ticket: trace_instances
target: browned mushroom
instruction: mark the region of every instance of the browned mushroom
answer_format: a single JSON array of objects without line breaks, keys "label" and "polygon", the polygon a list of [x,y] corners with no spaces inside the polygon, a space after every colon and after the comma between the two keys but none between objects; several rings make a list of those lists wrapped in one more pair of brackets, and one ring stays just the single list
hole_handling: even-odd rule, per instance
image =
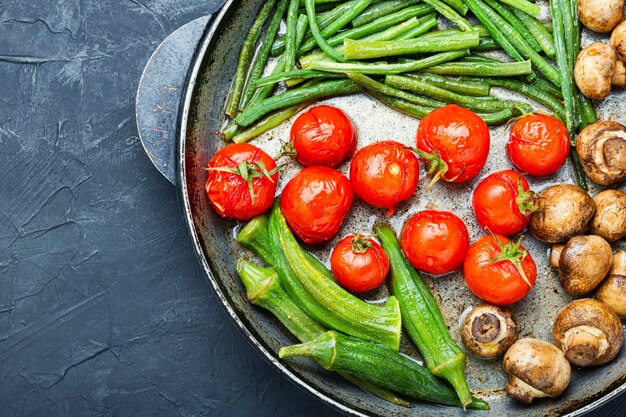
[{"label": "browned mushroom", "polygon": [[584,295],[594,290],[606,276],[610,270],[612,259],[612,253],[610,245],[601,237],[593,235],[571,237],[565,245],[553,245],[550,261],[552,267],[558,269],[561,284],[565,291],[573,295]]},{"label": "browned mushroom", "polygon": [[596,297],[610,308],[620,317],[626,317],[626,251],[620,250],[613,254],[613,260],[609,276],[606,280],[601,283],[596,292]]},{"label": "browned mushroom", "polygon": [[560,184],[548,188],[540,193],[538,201],[539,209],[531,215],[529,229],[536,238],[545,242],[552,243],[562,242],[575,235],[582,234],[585,230],[595,211],[595,205],[591,197],[580,187],[568,184]]},{"label": "browned mushroom", "polygon": [[517,341],[511,346],[505,355],[503,363],[505,371],[512,375],[505,390],[508,396],[530,404],[534,398],[548,397],[556,397],[563,393],[569,384],[571,371],[570,365],[560,350],[550,343],[536,339],[525,338]]},{"label": "browned mushroom", "polygon": [[580,0],[577,7],[579,20],[589,29],[595,32],[602,33],[610,32],[623,18],[623,14],[624,0]]},{"label": "browned mushroom", "polygon": [[622,21],[613,31],[610,37],[610,45],[615,51],[618,59],[622,61],[626,61],[626,21]]},{"label": "browned mushroom", "polygon": [[624,63],[617,60],[617,56],[615,50],[609,45],[599,42],[595,42],[584,48],[579,52],[574,70],[574,77],[579,90],[587,97],[594,99],[603,99],[610,93],[612,84],[623,87],[625,83],[624,70]]},{"label": "browned mushroom", "polygon": [[575,300],[563,308],[559,313],[555,321],[553,329],[553,336],[556,346],[560,348],[571,363],[580,366],[588,366],[605,364],[615,358],[622,346],[624,338],[622,325],[616,314],[609,307],[597,300],[588,298]]},{"label": "browned mushroom", "polygon": [[478,356],[485,358],[491,358],[502,355],[511,345],[517,338],[518,330],[509,312],[501,308],[487,304],[483,304],[476,307],[468,314],[463,322],[461,333],[462,339],[466,347]]},{"label": "browned mushroom", "polygon": [[611,185],[626,179],[626,126],[612,121],[600,121],[589,125],[581,131],[577,139],[576,146],[576,150],[583,168],[588,177],[599,185]]},{"label": "browned mushroom", "polygon": [[615,190],[606,190],[597,194],[593,199],[596,206],[596,213],[590,224],[590,232],[601,237],[610,242],[617,241],[626,235],[626,193]]}]

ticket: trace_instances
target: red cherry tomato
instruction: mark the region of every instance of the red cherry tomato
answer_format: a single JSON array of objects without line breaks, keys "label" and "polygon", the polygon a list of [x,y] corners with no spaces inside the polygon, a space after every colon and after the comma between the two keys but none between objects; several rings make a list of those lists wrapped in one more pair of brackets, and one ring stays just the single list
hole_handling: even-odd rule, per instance
[{"label": "red cherry tomato", "polygon": [[354,235],[350,235],[342,239],[333,250],[330,260],[332,271],[339,284],[350,291],[359,292],[363,292],[372,290],[380,286],[388,274],[390,265],[386,254],[380,245],[371,238],[358,234]]},{"label": "red cherry tomato", "polygon": [[210,204],[220,216],[243,221],[248,220],[267,211],[272,205],[275,196],[278,178],[277,168],[275,160],[262,150],[250,144],[232,144],[218,151],[208,163],[208,179],[205,186]]},{"label": "red cherry tomato", "polygon": [[558,120],[551,116],[540,114],[529,114],[517,121],[513,126],[510,133],[510,140],[507,144],[507,150],[510,160],[518,169],[531,175],[544,176],[555,173],[565,162],[570,150],[570,142],[566,127]]},{"label": "red cherry tomato", "polygon": [[325,105],[318,105],[301,114],[295,121],[291,128],[290,139],[296,154],[296,159],[303,165],[308,166],[317,165],[335,168],[354,154],[357,142],[356,130],[352,122],[344,112],[337,108]]},{"label": "red cherry tomato", "polygon": [[392,214],[399,203],[410,198],[416,190],[419,178],[419,163],[414,154],[403,144],[393,141],[382,141],[367,146],[359,150],[353,158],[350,169],[350,178],[356,194],[367,203],[375,207],[388,209],[388,215]]},{"label": "red cherry tomato", "polygon": [[466,282],[470,290],[479,298],[489,303],[502,306],[514,303],[523,298],[535,284],[537,272],[535,263],[531,256],[521,244],[521,239],[516,243],[509,241],[506,237],[497,235],[489,235],[481,238],[470,246],[464,264],[464,273]]},{"label": "red cherry tomato", "polygon": [[465,225],[461,219],[452,213],[443,211],[424,210],[411,217],[404,227],[401,236],[401,246],[406,257],[415,268],[434,275],[444,274],[459,268],[463,263],[469,244],[469,236]]},{"label": "red cherry tomato", "polygon": [[432,111],[420,121],[416,132],[417,145],[420,155],[429,162],[429,169],[436,173],[433,182],[440,178],[450,182],[464,182],[474,177],[481,171],[487,159],[490,145],[490,137],[489,130],[486,124],[477,114],[456,105],[451,104]]},{"label": "red cherry tomato", "polygon": [[350,182],[344,175],[337,171],[326,167],[308,167],[300,171],[288,182],[283,191],[280,200],[281,210],[291,230],[306,243],[315,244],[331,239],[339,230],[352,204],[353,198],[353,191]]},{"label": "red cherry tomato", "polygon": [[528,225],[531,213],[537,209],[535,195],[529,188],[527,181],[521,174],[511,170],[504,170],[488,175],[475,189],[472,200],[473,209],[478,222],[482,228],[493,233],[509,236],[519,233]]}]

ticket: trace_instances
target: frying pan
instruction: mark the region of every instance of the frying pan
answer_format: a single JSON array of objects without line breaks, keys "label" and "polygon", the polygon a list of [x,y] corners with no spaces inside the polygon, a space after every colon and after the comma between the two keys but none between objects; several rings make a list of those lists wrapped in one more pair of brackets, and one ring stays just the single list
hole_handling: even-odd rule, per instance
[{"label": "frying pan", "polygon": [[[268,312],[249,304],[235,269],[238,256],[252,256],[234,241],[239,224],[219,217],[210,209],[204,189],[207,161],[224,144],[216,133],[224,124],[223,110],[243,38],[262,4],[262,0],[229,0],[212,20],[200,41],[190,67],[180,111],[178,131],[178,177],[187,223],[197,255],[209,281],[229,315],[259,353],[279,371],[302,388],[334,408],[353,416],[462,416],[463,410],[420,403],[409,409],[393,405],[368,394],[307,360],[278,361],[277,354],[280,347],[298,342]],[[556,399],[540,399],[530,407],[508,399],[503,390],[507,380],[498,361],[486,361],[469,356],[466,372],[470,383],[476,394],[490,401],[491,411],[481,413],[487,416],[509,416],[522,413],[527,416],[580,416],[626,391],[626,356],[623,349],[619,357],[605,367],[574,370],[571,383],[564,395]],[[551,327],[558,310],[572,299],[559,287],[558,280],[548,268],[546,246],[529,237],[526,244],[538,264],[538,284],[525,299],[511,308],[524,336],[532,336],[551,341]],[[330,99],[349,113],[359,130],[359,146],[372,141],[392,138],[411,144],[417,121],[386,108],[363,95]],[[468,225],[472,242],[482,234],[473,218],[467,197],[479,179],[464,185],[439,184],[427,193],[422,185],[413,199],[399,208],[397,214],[390,221],[397,232],[408,216],[429,204],[441,209],[454,210]],[[479,303],[464,286],[462,276],[458,273],[438,278],[425,278],[441,308],[452,335],[458,340],[458,324],[463,312]],[[357,202],[340,235],[360,230],[371,231],[372,223],[385,218],[383,212]],[[503,152],[504,128],[491,129],[492,145],[488,162],[482,174],[511,167]],[[282,139],[287,138],[287,122],[253,142],[275,155]],[[625,95],[616,94],[599,109],[600,118],[626,122],[619,104]],[[571,173],[564,167],[558,175],[539,181],[531,179],[531,187],[541,189],[553,183],[571,182]],[[409,341],[403,339],[402,350],[418,359],[420,354]],[[334,241],[314,252],[325,261]],[[298,169],[291,163],[283,175],[282,184]],[[371,300],[384,299],[387,295],[385,289],[367,296]]]}]

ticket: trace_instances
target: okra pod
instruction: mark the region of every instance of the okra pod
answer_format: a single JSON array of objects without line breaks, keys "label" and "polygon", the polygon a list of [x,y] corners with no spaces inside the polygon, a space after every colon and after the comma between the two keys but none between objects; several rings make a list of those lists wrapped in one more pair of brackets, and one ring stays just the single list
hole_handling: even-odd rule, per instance
[{"label": "okra pod", "polygon": [[[302,356],[314,359],[327,370],[338,370],[357,375],[363,379],[408,397],[444,405],[453,406],[461,405],[457,396],[453,390],[433,376],[429,371],[415,361],[384,346],[361,340],[335,332],[329,331],[308,342],[297,345],[282,348],[279,352],[279,357],[283,358],[295,356]],[[466,404],[469,408],[485,410],[490,408],[485,401],[470,396],[470,401]]]},{"label": "okra pod", "polygon": [[376,234],[389,258],[391,269],[391,287],[393,295],[399,300],[402,316],[403,326],[424,357],[428,369],[435,375],[445,379],[454,387],[464,408],[472,402],[472,397],[464,376],[465,360],[465,355],[451,337],[448,332],[445,322],[436,302],[416,271],[404,257],[398,241],[393,231],[388,225],[378,224],[375,228]]}]

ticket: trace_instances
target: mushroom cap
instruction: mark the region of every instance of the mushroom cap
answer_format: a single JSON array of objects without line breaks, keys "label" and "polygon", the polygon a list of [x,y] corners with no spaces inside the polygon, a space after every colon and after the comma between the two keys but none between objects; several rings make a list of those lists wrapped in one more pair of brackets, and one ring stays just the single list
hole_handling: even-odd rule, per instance
[{"label": "mushroom cap", "polygon": [[609,307],[620,317],[626,317],[626,250],[618,250],[613,255],[612,266],[607,279],[601,283],[596,292],[597,299],[601,301]]},{"label": "mushroom cap", "polygon": [[599,42],[595,42],[584,48],[579,52],[574,69],[574,76],[576,84],[582,93],[587,97],[593,99],[604,99],[611,92],[611,83],[615,70],[616,55],[614,50],[609,45]]},{"label": "mushroom cap", "polygon": [[559,261],[560,280],[562,285],[566,292],[573,295],[582,295],[593,291],[609,272],[612,260],[612,251],[609,243],[599,236],[593,235],[575,236],[568,241],[562,251]]},{"label": "mushroom cap", "polygon": [[524,338],[515,342],[509,349],[504,357],[503,364],[506,372],[548,396],[555,397],[561,394],[569,384],[571,368],[562,351],[550,343],[541,340],[530,338]]},{"label": "mushroom cap", "polygon": [[548,188],[541,192],[538,201],[539,209],[531,215],[529,229],[536,238],[545,242],[552,243],[562,242],[575,235],[582,234],[585,230],[595,211],[595,205],[592,198],[580,187],[568,184],[559,184]]},{"label": "mushroom cap", "polygon": [[583,168],[588,177],[597,184],[602,185],[610,185],[622,181],[626,179],[626,126],[616,122],[610,121],[600,121],[589,125],[580,132],[577,139],[576,146],[576,150]]},{"label": "mushroom cap", "polygon": [[512,318],[510,312],[499,307],[487,304],[483,304],[473,308],[463,321],[461,332],[462,340],[466,347],[479,357],[492,358],[503,354],[517,338],[518,331],[517,327]]},{"label": "mushroom cap", "polygon": [[[615,358],[622,346],[624,338],[624,332],[620,320],[612,310],[600,301],[593,299],[587,298],[572,301],[560,311],[555,321],[553,329],[553,336],[556,346],[563,350],[567,359],[572,363],[580,366],[597,365],[605,364]],[[594,341],[589,337],[594,336]]]},{"label": "mushroom cap", "polygon": [[623,14],[624,0],[579,0],[577,9],[580,21],[589,29],[595,32],[602,33],[610,32],[623,18]]},{"label": "mushroom cap", "polygon": [[622,61],[626,61],[626,21],[622,21],[613,31],[610,37],[610,43],[611,47],[615,50],[617,58]]},{"label": "mushroom cap", "polygon": [[590,224],[590,232],[601,237],[610,242],[617,241],[626,235],[626,193],[616,190],[606,190],[597,194],[593,199],[596,206],[596,213]]}]

